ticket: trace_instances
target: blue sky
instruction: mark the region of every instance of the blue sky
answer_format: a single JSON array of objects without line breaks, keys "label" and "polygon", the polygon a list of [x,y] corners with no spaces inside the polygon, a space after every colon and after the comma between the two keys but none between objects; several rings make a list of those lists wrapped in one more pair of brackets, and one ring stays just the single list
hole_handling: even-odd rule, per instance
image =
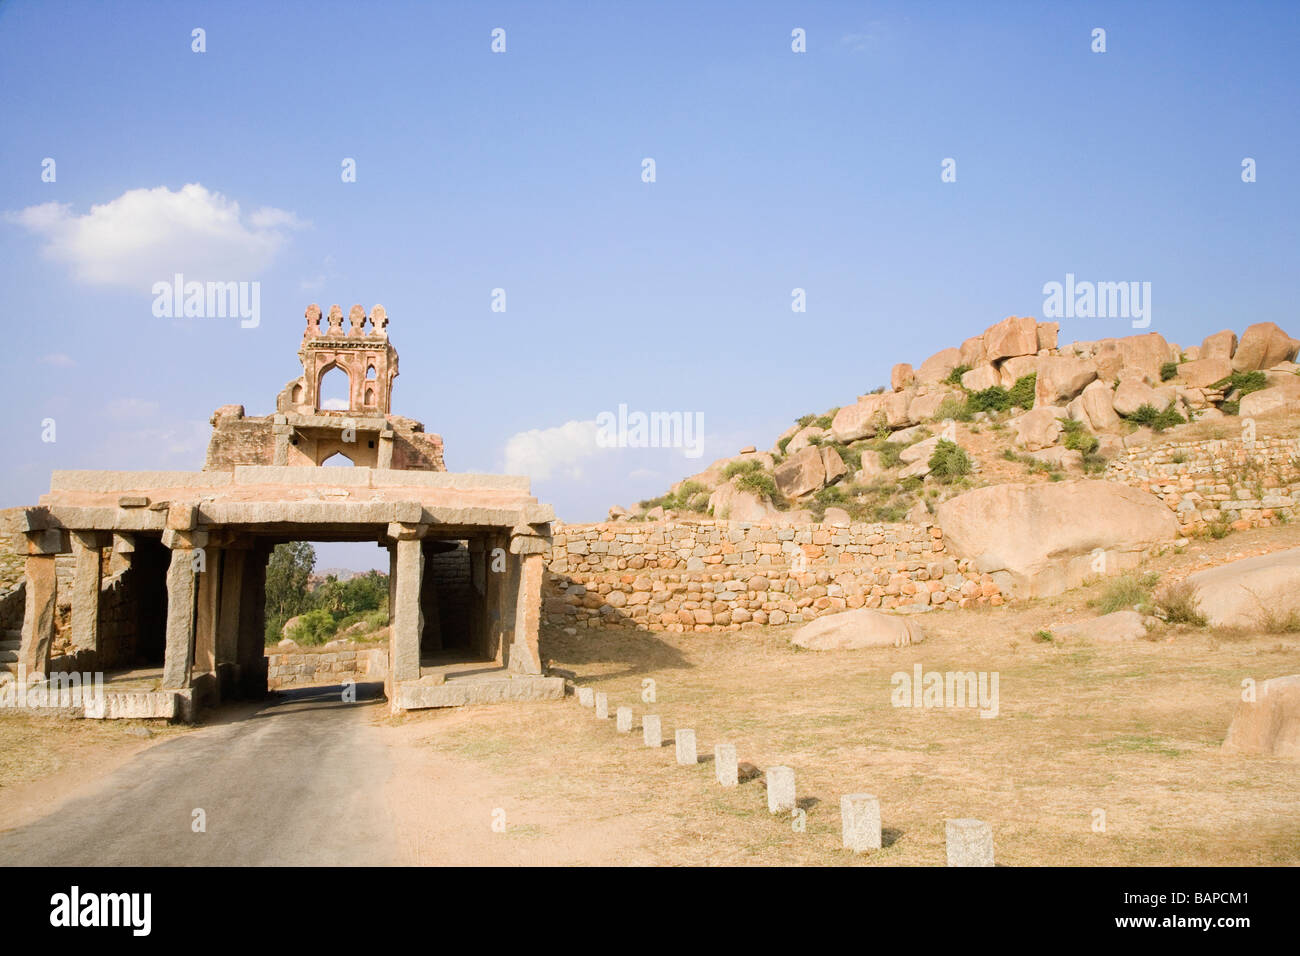
[{"label": "blue sky", "polygon": [[[596,520],[751,442],[765,448],[797,415],[843,404],[886,380],[894,361],[918,362],[1010,314],[1042,315],[1044,283],[1065,277],[1152,283],[1152,329],[1186,346],[1219,329],[1272,319],[1297,335],[1299,4],[779,3],[5,3],[0,6],[0,306],[8,321],[8,414],[0,420],[0,506],[34,502],[54,468],[199,468],[213,408],[235,401],[262,415],[299,368],[295,355],[307,304],[384,304],[401,361],[393,408],[443,435],[453,471],[528,470],[536,494],[569,520]],[[594,449],[587,423],[622,403],[635,410],[702,412],[706,429],[702,460],[671,450]],[[261,321],[154,318],[150,283],[179,269],[190,278],[261,282]],[[1062,340],[1133,334],[1124,319],[1068,320]],[[794,287],[806,289],[807,313],[790,311]],[[1256,160],[1258,181],[1241,182],[1242,158]],[[956,159],[957,182],[939,181],[944,158]],[[807,53],[791,52],[792,29],[806,30]],[[506,289],[507,312],[491,312],[492,289]],[[490,51],[492,29],[506,30],[506,53]],[[193,28],[206,30],[206,53],[191,51]],[[341,181],[343,159],[356,160],[356,183]],[[642,182],[643,158],[656,160],[656,182]],[[1106,29],[1106,53],[1091,52],[1096,27]],[[55,419],[57,441],[41,441],[44,419]],[[55,159],[56,181],[41,181],[44,158]]]}]

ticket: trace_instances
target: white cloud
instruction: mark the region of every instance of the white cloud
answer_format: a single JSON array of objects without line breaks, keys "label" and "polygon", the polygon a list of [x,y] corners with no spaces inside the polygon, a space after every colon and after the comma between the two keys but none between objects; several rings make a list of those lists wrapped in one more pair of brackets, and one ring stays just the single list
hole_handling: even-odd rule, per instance
[{"label": "white cloud", "polygon": [[87,214],[75,215],[70,204],[51,202],[8,213],[5,218],[26,228],[44,241],[43,254],[68,265],[79,280],[98,285],[116,285],[148,290],[155,281],[169,280],[175,272],[197,281],[243,281],[265,270],[285,243],[287,231],[305,225],[294,213],[266,206],[241,217],[239,204],[196,183],[174,191],[164,187],[130,190],[106,203],[92,206]]},{"label": "white cloud", "polygon": [[514,434],[507,442],[505,448],[505,472],[509,474],[526,475],[535,480],[544,480],[557,473],[570,478],[577,478],[582,476],[582,463],[602,449],[596,443],[598,428],[595,420],[583,421],[570,421],[561,426],[543,429],[534,429]]},{"label": "white cloud", "polygon": [[347,410],[351,407],[348,399],[336,398],[330,398],[323,401],[320,406],[324,410]]},{"label": "white cloud", "polygon": [[44,364],[56,367],[68,368],[75,367],[77,363],[71,357],[64,353],[50,353],[43,356],[40,361]]}]

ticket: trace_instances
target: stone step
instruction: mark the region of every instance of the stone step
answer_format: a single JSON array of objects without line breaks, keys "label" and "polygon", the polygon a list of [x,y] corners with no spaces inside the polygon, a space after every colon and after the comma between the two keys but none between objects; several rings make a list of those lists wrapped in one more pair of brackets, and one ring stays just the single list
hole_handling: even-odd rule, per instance
[{"label": "stone step", "polygon": [[0,650],[0,663],[16,663],[19,658],[19,654],[17,650]]},{"label": "stone step", "polygon": [[0,651],[16,651],[20,649],[21,645],[21,639],[6,639],[4,640],[0,640]]},{"label": "stone step", "polygon": [[21,629],[6,629],[0,632],[0,638],[4,641],[21,641]]}]

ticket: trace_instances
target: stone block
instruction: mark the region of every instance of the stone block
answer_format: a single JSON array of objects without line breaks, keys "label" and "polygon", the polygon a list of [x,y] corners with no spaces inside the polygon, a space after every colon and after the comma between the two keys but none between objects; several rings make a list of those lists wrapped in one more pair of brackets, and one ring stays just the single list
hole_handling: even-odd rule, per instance
[{"label": "stone block", "polygon": [[660,715],[647,715],[642,718],[643,742],[646,747],[658,748],[662,746],[662,729]]},{"label": "stone block", "polygon": [[715,744],[715,775],[718,783],[725,787],[738,786],[738,769],[737,750],[734,744]]},{"label": "stone block", "polygon": [[796,807],[795,784],[795,778],[793,769],[785,766],[775,766],[767,769],[765,773],[767,792],[768,809],[770,813],[792,812]]},{"label": "stone block", "polygon": [[579,687],[576,691],[577,702],[584,707],[594,707],[594,690],[590,687]]},{"label": "stone block", "polygon": [[620,733],[630,733],[633,721],[633,712],[630,707],[622,706],[617,708],[616,715],[616,730]]},{"label": "stone block", "polygon": [[695,765],[698,761],[695,731],[691,729],[679,729],[675,731],[676,758],[678,765]]},{"label": "stone block", "polygon": [[968,819],[950,819],[945,822],[948,866],[967,866],[990,867],[994,865],[993,839],[991,825],[983,821]]},{"label": "stone block", "polygon": [[872,849],[880,849],[882,845],[881,818],[879,802],[876,796],[869,794],[850,794],[841,797],[842,843],[844,848],[860,853]]},{"label": "stone block", "polygon": [[596,692],[594,695],[594,700],[595,718],[603,720],[608,719],[609,715],[608,706],[608,698],[606,692]]}]

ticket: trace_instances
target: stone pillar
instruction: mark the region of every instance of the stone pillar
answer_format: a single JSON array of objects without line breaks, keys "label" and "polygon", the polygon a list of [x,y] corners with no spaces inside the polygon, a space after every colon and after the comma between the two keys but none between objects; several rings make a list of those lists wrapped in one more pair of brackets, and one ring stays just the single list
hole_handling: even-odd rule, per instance
[{"label": "stone pillar", "polygon": [[[420,676],[420,639],[423,625],[420,600],[424,561],[421,537],[424,529],[418,524],[392,523],[389,527],[389,536],[395,539],[395,599],[391,607],[390,646],[390,681],[394,684],[407,680],[417,680]],[[396,686],[389,695],[391,702],[396,700]]]},{"label": "stone pillar", "polygon": [[220,599],[223,549],[210,546],[203,549],[201,561],[196,569],[196,596],[197,614],[195,630],[194,674],[217,674],[217,633]]},{"label": "stone pillar", "polygon": [[539,639],[542,579],[544,571],[544,556],[540,553],[528,553],[520,555],[518,575],[515,584],[515,615],[512,641],[509,646],[506,664],[511,672],[526,674],[541,674],[541,665],[539,651]]},{"label": "stone pillar", "polygon": [[71,544],[75,562],[71,607],[71,639],[76,652],[97,652],[99,648],[99,609],[102,575],[101,534],[94,532],[73,531],[71,535]]},{"label": "stone pillar", "polygon": [[288,454],[290,441],[293,431],[293,427],[287,424],[287,418],[282,414],[276,414],[273,420],[272,431],[274,439],[273,464],[277,466],[284,466],[288,464]]},{"label": "stone pillar", "polygon": [[19,656],[20,670],[25,671],[28,679],[48,674],[51,648],[55,632],[56,584],[56,555],[65,549],[66,533],[56,530],[26,533],[27,554],[24,574],[25,584],[25,604]]},{"label": "stone pillar", "polygon": [[166,577],[167,593],[166,638],[162,687],[166,689],[182,689],[190,687],[195,636],[196,588],[194,565],[194,549],[205,543],[205,535],[179,532],[169,528],[163,535],[163,544],[171,549],[171,557]]},{"label": "stone pillar", "polygon": [[391,469],[395,434],[392,429],[385,429],[379,432],[377,450],[377,456],[376,467],[380,469]]},{"label": "stone pillar", "polygon": [[512,633],[514,620],[513,588],[511,584],[517,572],[518,559],[506,552],[507,540],[500,535],[489,535],[486,540],[485,566],[486,570],[483,625],[485,636],[483,654],[485,658],[504,665],[505,661],[504,651],[508,637]]}]

